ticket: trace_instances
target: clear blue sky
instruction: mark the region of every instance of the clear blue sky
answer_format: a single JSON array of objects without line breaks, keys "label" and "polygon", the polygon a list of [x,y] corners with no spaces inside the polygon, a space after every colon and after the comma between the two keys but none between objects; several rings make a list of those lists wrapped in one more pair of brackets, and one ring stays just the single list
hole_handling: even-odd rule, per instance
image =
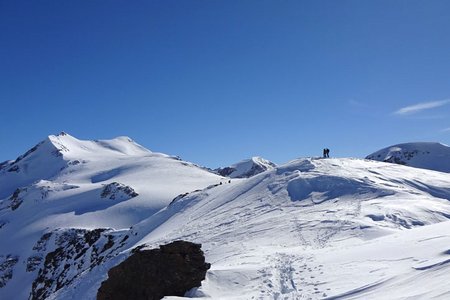
[{"label": "clear blue sky", "polygon": [[151,150],[180,156],[186,160],[213,167],[226,165],[250,156],[259,155],[279,163],[298,157],[320,155],[323,147],[331,148],[331,155],[361,157],[388,145],[412,141],[438,141],[450,145],[450,66],[450,1],[358,1],[204,1],[198,0],[158,1],[39,1],[0,0],[0,102],[1,108],[0,161],[13,159],[50,134],[65,131],[80,139],[106,139],[125,134]]}]

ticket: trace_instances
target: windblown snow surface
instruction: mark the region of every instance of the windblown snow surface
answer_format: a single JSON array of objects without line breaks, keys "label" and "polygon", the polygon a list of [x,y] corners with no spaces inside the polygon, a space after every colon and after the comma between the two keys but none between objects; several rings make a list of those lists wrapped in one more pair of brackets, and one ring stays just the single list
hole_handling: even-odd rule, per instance
[{"label": "windblown snow surface", "polygon": [[[7,221],[0,231],[0,255],[9,255],[12,277],[0,291],[0,299],[27,299],[32,288],[31,283],[44,263],[28,273],[25,268],[27,259],[43,246],[38,241],[45,232],[67,230],[72,227],[89,229],[105,227],[111,241],[122,241],[108,249],[101,264],[88,266],[89,256],[95,250],[91,247],[79,257],[69,253],[63,262],[68,269],[45,274],[65,285],[54,287],[48,299],[94,299],[102,281],[106,279],[108,270],[128,257],[135,246],[153,248],[168,242],[181,239],[200,243],[211,266],[201,287],[189,291],[184,297],[223,299],[448,299],[450,295],[450,174],[375,161],[358,159],[298,159],[249,178],[233,179],[231,183],[217,184],[221,177],[163,155],[148,152],[137,156],[119,155],[99,165],[93,160],[77,166],[77,170],[50,179],[52,190],[44,200],[29,196],[16,210],[4,209],[0,218]],[[140,196],[105,206],[87,203],[98,201],[103,182],[122,182],[133,188]],[[217,183],[179,197],[156,212],[164,203],[163,191],[188,192],[199,186]],[[53,251],[55,247],[50,241],[45,251]],[[40,182],[31,189],[32,193],[44,183]],[[65,189],[65,184],[79,187]],[[84,193],[74,193],[78,189],[85,189]]]},{"label": "windblown snow surface", "polygon": [[450,173],[450,147],[439,143],[427,142],[417,142],[415,143],[408,143],[400,144],[388,147],[375,152],[366,157],[368,159],[372,159],[374,160],[401,164],[413,167],[428,169],[433,170]]}]

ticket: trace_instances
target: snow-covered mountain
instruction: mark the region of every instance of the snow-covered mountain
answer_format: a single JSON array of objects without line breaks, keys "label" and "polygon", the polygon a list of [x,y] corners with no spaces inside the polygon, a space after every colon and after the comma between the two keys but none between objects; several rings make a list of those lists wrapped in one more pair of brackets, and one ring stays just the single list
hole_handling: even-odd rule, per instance
[{"label": "snow-covered mountain", "polygon": [[[189,291],[185,296],[215,299],[386,299],[425,298],[446,299],[450,293],[447,282],[450,269],[450,174],[375,161],[359,159],[297,159],[248,178],[228,180],[185,162],[145,150],[134,155],[115,150],[94,156],[68,146],[67,140],[78,140],[65,134],[58,140],[75,154],[70,158],[67,151],[58,157],[68,166],[48,177],[14,190],[1,201],[0,217],[0,299],[95,299],[101,283],[107,278],[108,270],[125,260],[137,248],[153,248],[178,239],[201,243],[207,262],[212,264],[201,287]],[[100,142],[78,141],[87,147]],[[120,139],[121,150],[131,141]],[[1,176],[10,176],[9,166]],[[81,163],[70,164],[75,159]]]},{"label": "snow-covered mountain", "polygon": [[434,170],[444,172],[450,172],[450,147],[439,143],[425,142],[418,142],[416,143],[405,143],[392,146],[382,149],[371,154],[365,158],[369,159],[405,165],[413,167]]},{"label": "snow-covered mountain", "polygon": [[[63,133],[58,135],[52,135],[13,161],[3,163],[0,172],[0,285],[0,299],[26,299],[30,293],[31,283],[36,277],[36,271],[32,265],[42,264],[46,254],[35,250],[41,248],[35,244],[46,234],[65,228],[76,228],[76,230],[90,230],[100,228],[110,228],[116,230],[126,229],[145,219],[167,205],[178,195],[219,183],[224,178],[196,166],[164,154],[151,152],[126,137],[121,137],[111,140],[83,141]],[[26,290],[19,288],[25,282],[29,283]],[[6,267],[17,260],[14,266]],[[14,275],[8,273],[14,269]]]},{"label": "snow-covered mountain", "polygon": [[219,175],[226,176],[232,178],[248,178],[263,172],[267,170],[273,169],[276,165],[269,161],[260,157],[253,157],[239,162],[228,167],[220,168],[213,171],[217,172]]}]

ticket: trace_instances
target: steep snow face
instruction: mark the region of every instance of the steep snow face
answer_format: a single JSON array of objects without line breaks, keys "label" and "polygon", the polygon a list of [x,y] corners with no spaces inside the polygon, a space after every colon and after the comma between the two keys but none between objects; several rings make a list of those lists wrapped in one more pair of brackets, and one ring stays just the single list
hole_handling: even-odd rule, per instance
[{"label": "steep snow face", "polygon": [[28,185],[39,179],[47,179],[52,177],[62,170],[67,164],[62,155],[61,149],[56,147],[49,138],[41,142],[13,161],[9,161],[5,162],[0,165],[0,200],[13,192],[16,188]]},{"label": "steep snow face", "polygon": [[228,167],[222,168],[215,170],[218,174],[232,178],[247,178],[263,172],[267,170],[273,169],[276,165],[269,161],[260,157],[252,157],[252,158],[244,160]]},{"label": "steep snow face", "polygon": [[127,237],[125,244],[115,252],[120,254],[74,279],[69,285],[55,295],[56,299],[93,299],[108,269],[124,259],[134,247],[146,245],[150,248],[178,239],[201,243],[208,262],[212,264],[201,287],[188,292],[190,297],[205,297],[215,299],[316,299],[343,297],[371,299],[444,298],[450,291],[445,279],[450,269],[450,188],[450,174],[373,161],[353,159],[299,159],[247,179],[237,179],[221,185],[216,185],[179,197],[167,207],[120,234]]},{"label": "steep snow face", "polygon": [[423,142],[416,143],[410,143],[400,144],[385,148],[371,154],[366,157],[368,159],[399,164],[410,166],[412,167],[428,169],[443,172],[450,172],[450,147],[439,143]]}]

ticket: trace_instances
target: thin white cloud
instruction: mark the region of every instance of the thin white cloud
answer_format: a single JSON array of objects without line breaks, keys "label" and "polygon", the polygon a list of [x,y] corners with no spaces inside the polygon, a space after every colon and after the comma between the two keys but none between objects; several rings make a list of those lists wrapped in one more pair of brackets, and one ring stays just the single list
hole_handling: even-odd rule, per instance
[{"label": "thin white cloud", "polygon": [[403,115],[412,114],[420,112],[424,110],[440,107],[442,106],[450,103],[450,99],[446,99],[444,100],[434,101],[424,102],[404,107],[396,111],[395,114],[399,115]]},{"label": "thin white cloud", "polygon": [[450,132],[450,127],[448,128],[442,129],[441,132]]}]

